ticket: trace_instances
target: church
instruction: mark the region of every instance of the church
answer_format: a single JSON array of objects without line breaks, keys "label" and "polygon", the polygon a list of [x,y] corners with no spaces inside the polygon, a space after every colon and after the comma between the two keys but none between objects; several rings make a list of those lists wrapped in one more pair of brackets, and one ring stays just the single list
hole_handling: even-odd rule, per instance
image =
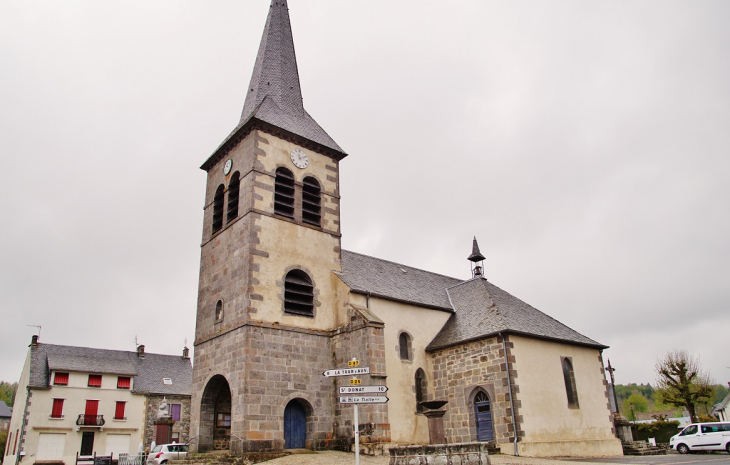
[{"label": "church", "polygon": [[360,442],[370,448],[390,444],[421,444],[430,442],[429,407],[440,404],[442,436],[447,443],[491,442],[504,453],[531,456],[606,456],[623,454],[614,433],[601,352],[608,347],[575,331],[506,292],[485,278],[478,243],[465,244],[465,255],[472,263],[472,277],[466,281],[341,249],[339,172],[347,154],[304,108],[287,5],[285,0],[272,0],[239,124],[201,166],[207,174],[196,325],[191,412],[191,447],[198,450],[271,451],[294,448],[349,450],[353,443],[353,405],[339,403],[338,388],[349,384],[349,377],[323,377],[324,370],[346,367],[354,357],[370,372],[359,377],[363,385],[386,385],[389,402],[359,406]]}]

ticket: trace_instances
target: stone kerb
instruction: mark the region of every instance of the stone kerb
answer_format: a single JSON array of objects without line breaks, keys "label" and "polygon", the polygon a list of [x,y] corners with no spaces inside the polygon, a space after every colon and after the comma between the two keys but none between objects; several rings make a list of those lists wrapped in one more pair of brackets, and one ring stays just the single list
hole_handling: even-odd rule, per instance
[{"label": "stone kerb", "polygon": [[389,465],[490,465],[487,449],[487,443],[477,442],[470,443],[443,444],[423,445],[399,446],[390,448],[390,458]]}]

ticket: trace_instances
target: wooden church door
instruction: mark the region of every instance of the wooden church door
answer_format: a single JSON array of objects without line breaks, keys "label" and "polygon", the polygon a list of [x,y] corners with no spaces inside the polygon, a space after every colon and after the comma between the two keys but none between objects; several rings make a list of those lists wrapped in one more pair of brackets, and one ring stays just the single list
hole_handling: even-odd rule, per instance
[{"label": "wooden church door", "polygon": [[305,448],[306,432],[306,413],[303,406],[294,399],[285,407],[284,418],[284,427],[285,449],[298,449]]},{"label": "wooden church door", "polygon": [[492,441],[494,437],[490,402],[486,393],[480,391],[476,396],[474,400],[475,416],[476,417],[478,441]]}]

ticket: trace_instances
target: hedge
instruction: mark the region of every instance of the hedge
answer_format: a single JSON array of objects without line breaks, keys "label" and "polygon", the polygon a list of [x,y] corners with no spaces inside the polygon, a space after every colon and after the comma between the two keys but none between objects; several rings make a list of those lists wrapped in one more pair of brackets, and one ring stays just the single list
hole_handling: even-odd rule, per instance
[{"label": "hedge", "polygon": [[679,433],[680,432],[679,425],[679,421],[658,421],[651,423],[640,423],[636,424],[637,432],[637,436],[636,440],[648,440],[648,438],[655,438],[657,443],[668,443],[671,437]]}]

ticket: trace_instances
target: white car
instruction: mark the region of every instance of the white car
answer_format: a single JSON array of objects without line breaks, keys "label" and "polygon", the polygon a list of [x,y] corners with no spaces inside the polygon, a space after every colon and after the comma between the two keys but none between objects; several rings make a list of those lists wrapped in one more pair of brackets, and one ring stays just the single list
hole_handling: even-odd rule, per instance
[{"label": "white car", "polygon": [[186,458],[188,450],[188,444],[182,444],[174,443],[172,444],[168,444],[156,445],[149,454],[147,458],[147,464],[162,465],[171,460],[182,460]]},{"label": "white car", "polygon": [[724,450],[730,453],[730,423],[717,422],[713,423],[697,423],[691,424],[684,428],[681,432],[670,439],[670,447],[680,453],[684,454],[696,451],[703,451]]}]

